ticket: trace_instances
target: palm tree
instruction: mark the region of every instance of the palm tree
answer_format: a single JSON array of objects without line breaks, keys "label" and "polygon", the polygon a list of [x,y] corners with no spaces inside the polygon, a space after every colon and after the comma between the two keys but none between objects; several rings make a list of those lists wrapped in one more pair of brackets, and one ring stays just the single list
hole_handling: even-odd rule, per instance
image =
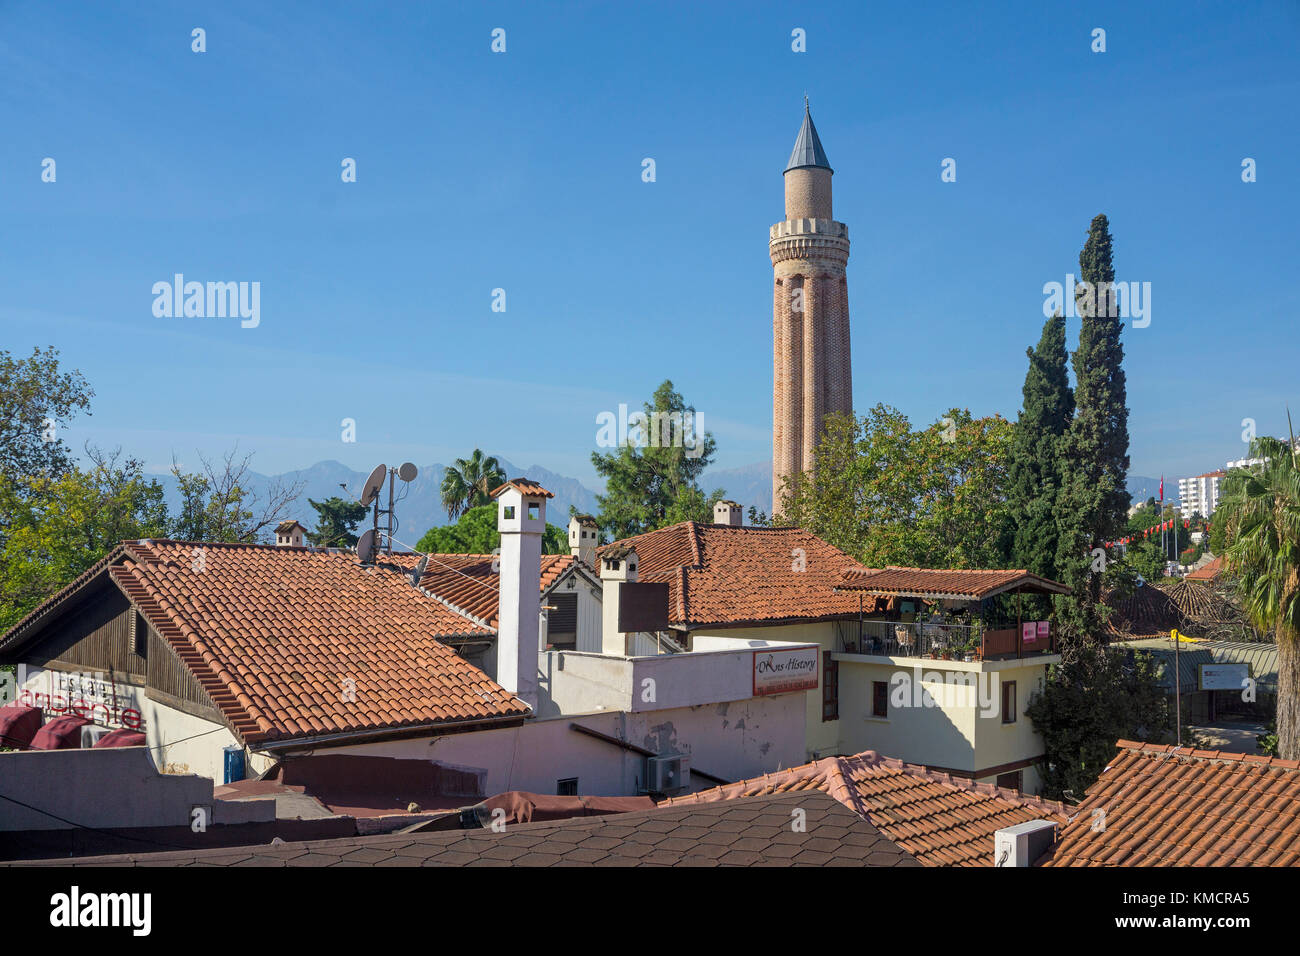
[{"label": "palm tree", "polygon": [[1224,570],[1237,579],[1237,590],[1253,624],[1262,631],[1273,631],[1278,649],[1278,684],[1277,709],[1278,755],[1284,759],[1300,759],[1300,468],[1293,432],[1290,445],[1275,438],[1258,438],[1251,446],[1251,456],[1266,458],[1264,464],[1232,470],[1224,481],[1224,490],[1218,508],[1225,523],[1227,543],[1223,550]]},{"label": "palm tree", "polygon": [[497,458],[484,455],[482,451],[476,448],[469,459],[457,459],[454,464],[446,469],[441,487],[441,501],[450,519],[454,521],[467,510],[491,502],[490,493],[507,479]]}]

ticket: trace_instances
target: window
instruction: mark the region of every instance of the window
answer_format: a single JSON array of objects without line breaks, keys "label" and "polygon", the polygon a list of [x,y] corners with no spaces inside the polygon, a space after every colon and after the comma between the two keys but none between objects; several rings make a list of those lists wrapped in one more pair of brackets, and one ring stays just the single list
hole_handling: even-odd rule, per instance
[{"label": "window", "polygon": [[838,708],[838,661],[833,660],[830,654],[823,651],[823,673],[822,678],[823,700],[823,711],[822,718],[824,722],[839,719]]},{"label": "window", "polygon": [[148,626],[141,614],[137,612],[132,615],[130,630],[130,644],[132,652],[141,657],[145,657],[147,652],[148,636]]},{"label": "window", "polygon": [[528,502],[527,514],[530,520],[537,520],[540,516],[540,507],[538,503],[534,502]]},{"label": "window", "polygon": [[1015,771],[997,775],[995,784],[999,787],[1014,789],[1018,791],[1022,790],[1022,771]]},{"label": "window", "polygon": [[889,683],[885,681],[872,681],[872,716],[879,718],[888,718]]},{"label": "window", "polygon": [[1016,681],[1008,681],[1002,683],[1001,691],[1002,697],[1002,724],[1016,723],[1017,719],[1016,696]]},{"label": "window", "polygon": [[556,791],[557,795],[562,796],[578,796],[579,778],[565,778],[557,780]]},{"label": "window", "polygon": [[555,649],[576,649],[577,613],[577,593],[552,594],[547,601],[553,608],[547,612],[547,644]]},{"label": "window", "polygon": [[513,520],[515,516],[515,511],[514,506],[503,506],[503,516],[504,520]]}]

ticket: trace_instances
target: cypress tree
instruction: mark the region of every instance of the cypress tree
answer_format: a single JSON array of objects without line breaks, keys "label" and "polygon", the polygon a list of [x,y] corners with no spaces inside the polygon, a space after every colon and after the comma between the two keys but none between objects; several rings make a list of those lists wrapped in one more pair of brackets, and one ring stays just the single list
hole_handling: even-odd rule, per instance
[{"label": "cypress tree", "polygon": [[1125,372],[1122,367],[1121,320],[1115,307],[1112,241],[1105,214],[1096,216],[1091,223],[1088,238],[1079,256],[1080,284],[1076,289],[1076,303],[1081,319],[1078,347],[1073,354],[1076,412],[1064,442],[1065,485],[1058,512],[1058,571],[1063,581],[1074,589],[1072,597],[1058,603],[1058,618],[1067,637],[1099,637],[1102,619],[1097,609],[1102,580],[1092,553],[1119,534],[1125,526],[1130,497],[1125,485],[1129,463]]},{"label": "cypress tree", "polygon": [[1074,411],[1074,396],[1068,381],[1065,318],[1058,312],[1045,322],[1037,349],[1025,349],[1029,364],[1023,387],[1023,406],[1014,430],[1009,475],[1010,480],[1009,503],[1014,523],[1013,565],[1050,578],[1057,578],[1057,517],[1064,476],[1061,459],[1063,437],[1070,426]]}]

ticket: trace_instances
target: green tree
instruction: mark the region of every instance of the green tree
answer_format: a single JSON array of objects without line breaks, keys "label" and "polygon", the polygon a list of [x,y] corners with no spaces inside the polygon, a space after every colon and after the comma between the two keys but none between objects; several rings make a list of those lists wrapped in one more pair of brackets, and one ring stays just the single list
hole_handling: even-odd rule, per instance
[{"label": "green tree", "polygon": [[1278,651],[1277,731],[1279,756],[1289,760],[1300,759],[1300,590],[1300,470],[1293,439],[1291,444],[1272,438],[1260,438],[1252,443],[1251,456],[1267,459],[1263,464],[1230,471],[1225,478],[1216,515],[1224,520],[1227,543],[1222,553],[1225,571],[1237,579],[1237,589],[1243,605],[1253,624],[1262,631],[1273,631]]},{"label": "green tree", "polygon": [[[491,554],[500,546],[500,534],[497,530],[496,504],[488,504],[468,509],[455,524],[431,529],[422,536],[416,546],[416,550],[423,553],[462,554]],[[567,531],[547,522],[542,542],[544,554],[564,554],[569,552]]]},{"label": "green tree", "polygon": [[8,532],[0,550],[0,633],[99,561],[123,540],[166,536],[169,521],[162,486],[154,479],[145,479],[140,461],[88,447],[89,468],[72,468],[57,476],[41,475],[13,478],[0,475],[0,511],[9,516]]},{"label": "green tree", "polygon": [[316,530],[307,534],[308,540],[316,547],[354,547],[358,542],[358,537],[355,533],[356,526],[366,515],[368,510],[366,506],[356,502],[333,496],[320,503],[308,497],[308,503],[317,513]]},{"label": "green tree", "polygon": [[1112,240],[1105,215],[1097,215],[1090,225],[1089,236],[1079,256],[1080,284],[1075,290],[1077,311],[1082,316],[1078,347],[1073,354],[1076,412],[1063,444],[1064,485],[1058,509],[1058,578],[1072,588],[1071,595],[1056,598],[1057,621],[1067,646],[1082,640],[1100,639],[1104,612],[1098,609],[1103,575],[1094,572],[1094,552],[1123,530],[1130,497],[1125,485],[1129,464],[1125,373],[1123,369],[1122,322],[1115,304]]},{"label": "green tree", "polygon": [[1032,698],[1026,712],[1044,741],[1046,758],[1040,767],[1044,782],[1044,795],[1059,800],[1069,792],[1079,799],[1114,757],[1116,740],[1133,739],[1159,743],[1167,739],[1171,718],[1170,697],[1157,681],[1157,667],[1147,652],[1130,653],[1085,643],[1065,662],[1051,666],[1043,691]]},{"label": "green tree", "polygon": [[58,432],[78,412],[89,414],[90,400],[94,394],[78,371],[61,371],[57,349],[51,348],[35,349],[30,357],[16,360],[8,351],[0,350],[0,474],[15,480],[14,488],[31,490],[36,486],[26,480],[38,477],[59,477],[73,468],[71,454]]},{"label": "green tree", "polygon": [[457,459],[454,464],[446,469],[441,486],[441,501],[450,519],[454,520],[471,508],[480,507],[491,502],[490,493],[506,481],[506,476],[497,458],[485,455],[481,450],[476,448],[468,459]]},{"label": "green tree", "polygon": [[1074,396],[1068,380],[1064,317],[1058,313],[1046,321],[1037,349],[1026,349],[1029,366],[1023,387],[1023,405],[1013,433],[1009,474],[1009,511],[1015,528],[1012,555],[1013,565],[1055,580],[1057,572],[1057,524],[1064,478],[1061,455],[1064,436],[1071,423],[1074,411]]},{"label": "green tree", "polygon": [[[615,540],[658,529],[679,520],[711,521],[711,505],[726,494],[721,488],[706,496],[699,487],[699,479],[716,453],[716,441],[710,432],[699,433],[695,408],[687,404],[668,379],[655,390],[652,400],[644,405],[644,411],[629,416],[626,440],[610,453],[592,452],[592,463],[606,484],[605,495],[597,495],[599,526]],[[602,428],[601,444],[617,445],[612,423]]]},{"label": "green tree", "polygon": [[842,415],[829,416],[817,454],[815,472],[789,480],[782,493],[783,522],[801,525],[872,567],[889,564],[965,568],[1006,566],[1012,535],[1006,491],[1012,424],[997,416],[974,419],[967,410],[953,409],[938,423],[915,432],[904,414],[880,403],[860,419]]},{"label": "green tree", "polygon": [[287,482],[278,478],[266,482],[260,492],[254,490],[254,475],[250,470],[251,454],[239,458],[237,445],[217,463],[199,454],[201,469],[196,472],[186,472],[174,459],[171,471],[176,480],[181,503],[172,523],[171,536],[180,540],[206,542],[254,542],[268,540],[272,527],[279,522],[301,493],[303,481]]}]

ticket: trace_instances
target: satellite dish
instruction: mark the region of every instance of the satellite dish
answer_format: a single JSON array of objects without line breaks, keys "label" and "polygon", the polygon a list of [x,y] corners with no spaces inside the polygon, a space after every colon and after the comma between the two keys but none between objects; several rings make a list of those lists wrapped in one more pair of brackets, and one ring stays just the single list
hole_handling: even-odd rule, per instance
[{"label": "satellite dish", "polygon": [[412,573],[412,584],[418,585],[427,567],[429,560],[428,555],[423,555],[420,559]]},{"label": "satellite dish", "polygon": [[371,504],[379,493],[386,477],[387,470],[386,466],[381,464],[374,469],[364,484],[360,500],[361,505],[367,506]]},{"label": "satellite dish", "polygon": [[398,477],[404,482],[412,482],[418,475],[419,471],[417,466],[414,463],[406,462],[398,467]]},{"label": "satellite dish", "polygon": [[356,552],[359,558],[362,563],[372,563],[376,552],[376,536],[373,529],[368,529],[360,535],[356,548]]}]

